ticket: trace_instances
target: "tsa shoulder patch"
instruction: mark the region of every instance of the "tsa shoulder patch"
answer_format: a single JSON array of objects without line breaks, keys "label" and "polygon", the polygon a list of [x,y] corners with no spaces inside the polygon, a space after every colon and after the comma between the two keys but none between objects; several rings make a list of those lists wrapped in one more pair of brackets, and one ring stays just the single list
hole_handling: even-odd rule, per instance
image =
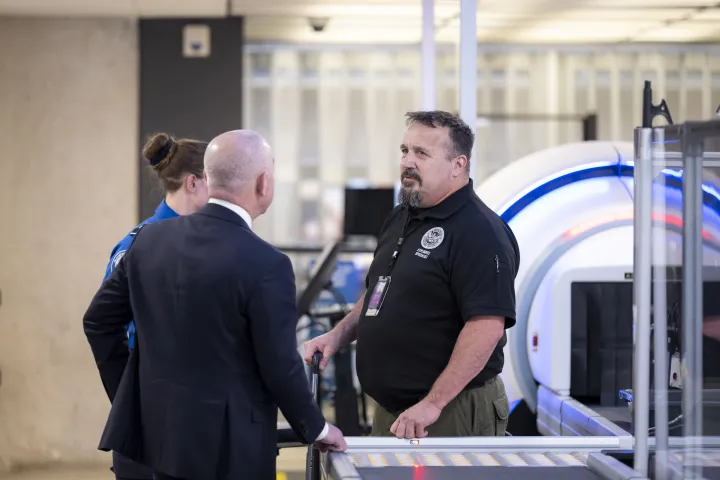
[{"label": "tsa shoulder patch", "polygon": [[112,259],[112,268],[115,269],[119,263],[122,258],[125,254],[127,250],[122,250],[117,253],[116,253]]}]

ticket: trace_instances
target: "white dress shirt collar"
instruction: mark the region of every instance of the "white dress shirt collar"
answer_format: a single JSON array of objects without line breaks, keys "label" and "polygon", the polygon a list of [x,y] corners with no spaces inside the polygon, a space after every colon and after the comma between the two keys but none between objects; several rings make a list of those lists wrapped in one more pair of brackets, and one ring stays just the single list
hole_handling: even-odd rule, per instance
[{"label": "white dress shirt collar", "polygon": [[246,210],[239,206],[230,202],[223,200],[214,198],[210,198],[209,203],[217,204],[225,207],[236,213],[238,215],[243,219],[250,229],[252,229],[252,219],[250,215]]}]

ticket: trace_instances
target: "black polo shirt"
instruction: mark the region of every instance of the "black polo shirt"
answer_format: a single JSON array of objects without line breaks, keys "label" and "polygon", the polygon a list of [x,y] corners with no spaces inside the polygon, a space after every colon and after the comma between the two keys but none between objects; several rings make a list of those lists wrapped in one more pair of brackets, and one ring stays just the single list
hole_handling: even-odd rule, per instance
[{"label": "black polo shirt", "polygon": [[[515,298],[514,281],[519,265],[519,250],[515,237],[507,224],[477,197],[471,182],[437,205],[427,209],[413,209],[397,206],[386,219],[379,235],[377,249],[366,280],[367,290],[358,329],[356,366],[358,376],[364,391],[388,411],[401,411],[415,404],[428,394],[433,384],[447,366],[457,339],[466,321],[475,316],[486,315],[505,317],[505,329],[515,325]],[[507,340],[505,334],[481,373],[469,383],[468,388],[479,386],[501,372],[504,364],[503,347]],[[391,277],[384,297],[376,316],[367,315],[368,303],[380,277]],[[390,263],[401,236],[403,240],[392,268]]]}]

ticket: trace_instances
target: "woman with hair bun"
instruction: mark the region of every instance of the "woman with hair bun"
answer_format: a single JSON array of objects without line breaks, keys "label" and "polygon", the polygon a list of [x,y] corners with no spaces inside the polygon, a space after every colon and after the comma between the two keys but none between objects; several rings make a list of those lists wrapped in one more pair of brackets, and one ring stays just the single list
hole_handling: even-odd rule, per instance
[{"label": "woman with hair bun", "polygon": [[[150,137],[143,148],[142,155],[156,175],[164,191],[164,198],[157,208],[153,216],[149,217],[137,226],[117,244],[112,251],[105,275],[106,280],[130,246],[135,236],[143,225],[175,217],[194,213],[208,202],[208,194],[206,180],[204,173],[204,156],[208,143],[202,141],[187,139],[175,139],[167,133],[157,133]],[[153,480],[152,470],[118,454],[113,451],[113,470],[117,480]],[[133,321],[127,326],[128,338],[128,347],[132,350],[135,339],[135,325]]]}]

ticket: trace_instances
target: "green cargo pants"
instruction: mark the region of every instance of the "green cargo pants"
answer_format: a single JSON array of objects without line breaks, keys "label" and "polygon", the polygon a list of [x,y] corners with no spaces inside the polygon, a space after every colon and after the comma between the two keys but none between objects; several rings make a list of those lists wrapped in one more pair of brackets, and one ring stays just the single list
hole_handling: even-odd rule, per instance
[{"label": "green cargo pants", "polygon": [[[504,436],[507,427],[509,411],[508,400],[503,382],[499,375],[486,382],[483,386],[463,391],[444,408],[436,422],[426,428],[429,437],[500,436]],[[388,412],[377,404],[374,415],[371,436],[393,436],[389,429],[402,412]]]}]

